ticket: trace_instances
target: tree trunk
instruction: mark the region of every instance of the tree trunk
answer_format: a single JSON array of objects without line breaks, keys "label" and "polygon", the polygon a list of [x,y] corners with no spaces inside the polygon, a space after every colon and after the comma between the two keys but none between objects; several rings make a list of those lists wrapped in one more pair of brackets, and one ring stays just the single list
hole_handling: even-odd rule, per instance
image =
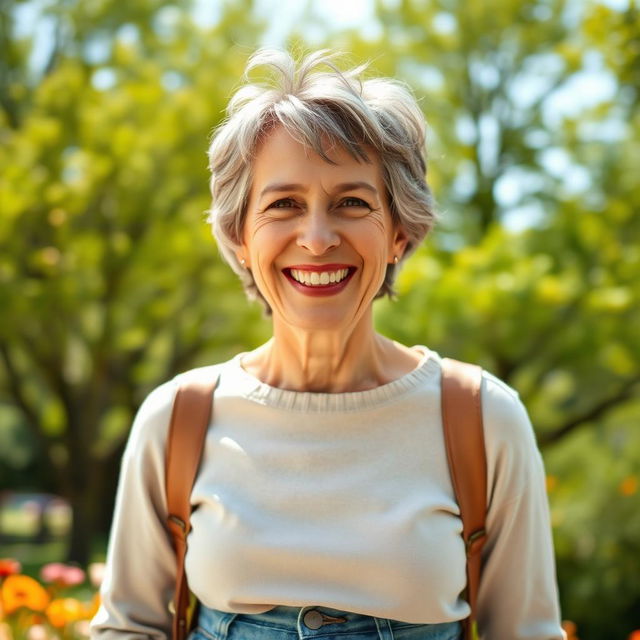
[{"label": "tree trunk", "polygon": [[73,517],[67,554],[67,561],[86,566],[93,558],[94,542],[98,539],[103,539],[109,532],[112,520],[120,463],[126,443],[125,441],[103,460],[81,461],[79,466],[84,469],[82,473],[84,479],[81,483],[77,474],[68,496],[73,512]]},{"label": "tree trunk", "polygon": [[87,505],[88,492],[81,490],[70,499],[73,514],[70,538],[66,557],[66,561],[76,563],[83,567],[87,566],[91,557],[91,542],[94,536],[95,532],[91,510]]}]

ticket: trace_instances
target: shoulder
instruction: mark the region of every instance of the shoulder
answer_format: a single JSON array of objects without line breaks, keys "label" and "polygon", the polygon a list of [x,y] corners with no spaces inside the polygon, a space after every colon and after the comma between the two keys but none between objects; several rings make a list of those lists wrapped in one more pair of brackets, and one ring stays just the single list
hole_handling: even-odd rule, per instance
[{"label": "shoulder", "polygon": [[485,447],[487,463],[489,499],[489,503],[507,501],[516,496],[523,494],[527,486],[533,482],[539,483],[544,476],[543,462],[537,445],[535,433],[527,411],[517,391],[503,380],[483,369],[481,385],[481,399]]},{"label": "shoulder", "polygon": [[503,498],[521,494],[532,481],[539,481],[544,474],[542,459],[537,445],[535,433],[527,411],[517,391],[500,379],[488,372],[483,371],[482,388],[482,406],[490,490],[499,491]]},{"label": "shoulder", "polygon": [[483,370],[481,395],[482,401],[483,418],[487,437],[491,439],[494,445],[507,442],[527,447],[536,447],[535,436],[528,413],[517,391],[506,383],[492,374]]},{"label": "shoulder", "polygon": [[[505,382],[485,369],[482,369],[481,390],[481,399],[483,423],[487,448],[494,449],[505,446],[512,448],[523,447],[528,450],[537,448],[534,432],[526,409],[517,391]],[[444,358],[435,351],[431,351],[432,356],[442,369]]]},{"label": "shoulder", "polygon": [[217,364],[188,370],[157,386],[145,397],[136,414],[129,437],[126,453],[131,454],[147,448],[164,448],[169,428],[175,397],[180,386],[192,382],[205,382],[218,379],[221,365]]},{"label": "shoulder", "polygon": [[532,433],[531,427],[527,411],[520,397],[518,391],[488,371],[483,370],[482,377],[482,387],[481,391],[484,417],[486,421],[493,425],[495,429],[502,428],[512,432],[514,428],[526,433]]},{"label": "shoulder", "polygon": [[[517,430],[521,436],[531,435],[532,431],[527,412],[517,391],[502,380],[486,370],[482,368],[481,387],[481,402],[485,429],[489,428],[496,435],[508,436],[513,435],[513,429]],[[432,358],[436,360],[443,373],[446,359],[435,351],[431,351]],[[468,365],[473,363],[462,363]]]},{"label": "shoulder", "polygon": [[[485,369],[482,369],[481,390],[481,402],[485,442],[488,454],[508,450],[513,454],[517,452],[528,454],[537,450],[535,435],[528,413],[517,391],[505,382]],[[432,352],[442,368],[443,358],[436,352]]]}]

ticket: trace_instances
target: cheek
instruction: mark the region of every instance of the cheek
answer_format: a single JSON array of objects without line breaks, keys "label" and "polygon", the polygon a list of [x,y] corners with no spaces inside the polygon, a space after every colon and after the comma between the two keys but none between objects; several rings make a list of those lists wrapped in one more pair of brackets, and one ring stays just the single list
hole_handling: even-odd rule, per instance
[{"label": "cheek", "polygon": [[375,219],[363,221],[363,223],[354,235],[357,244],[363,254],[371,260],[379,257],[382,260],[386,261],[386,254],[392,242],[391,236],[383,220]]},{"label": "cheek", "polygon": [[276,229],[277,225],[264,223],[259,223],[253,225],[245,231],[244,242],[250,254],[255,255],[262,255],[274,253],[277,245],[282,243],[282,239],[285,235],[282,229]]},{"label": "cheek", "polygon": [[278,256],[285,250],[287,235],[283,229],[278,228],[279,225],[267,224],[255,227],[248,232],[246,241],[250,256],[252,273],[256,282],[261,290],[270,289]]}]

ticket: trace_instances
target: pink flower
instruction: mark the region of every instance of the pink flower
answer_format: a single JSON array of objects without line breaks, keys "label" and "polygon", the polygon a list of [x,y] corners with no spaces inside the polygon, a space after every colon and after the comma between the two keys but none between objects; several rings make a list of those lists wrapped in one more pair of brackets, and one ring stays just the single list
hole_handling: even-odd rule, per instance
[{"label": "pink flower", "polygon": [[74,586],[83,583],[86,577],[85,572],[78,567],[61,563],[48,563],[41,568],[40,577],[45,582],[54,583],[59,586],[66,587]]}]

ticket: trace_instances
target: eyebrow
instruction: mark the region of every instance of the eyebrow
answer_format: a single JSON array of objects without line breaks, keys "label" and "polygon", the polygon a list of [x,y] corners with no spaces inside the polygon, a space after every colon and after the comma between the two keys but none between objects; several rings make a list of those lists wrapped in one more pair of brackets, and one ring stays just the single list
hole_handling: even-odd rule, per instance
[{"label": "eyebrow", "polygon": [[[268,185],[262,190],[259,197],[262,198],[265,194],[275,192],[298,191],[306,192],[307,190],[304,185],[297,183],[273,183],[275,184]],[[335,186],[334,193],[340,193],[351,190],[364,189],[370,191],[377,196],[378,192],[377,189],[369,183],[361,181],[341,183]]]}]

